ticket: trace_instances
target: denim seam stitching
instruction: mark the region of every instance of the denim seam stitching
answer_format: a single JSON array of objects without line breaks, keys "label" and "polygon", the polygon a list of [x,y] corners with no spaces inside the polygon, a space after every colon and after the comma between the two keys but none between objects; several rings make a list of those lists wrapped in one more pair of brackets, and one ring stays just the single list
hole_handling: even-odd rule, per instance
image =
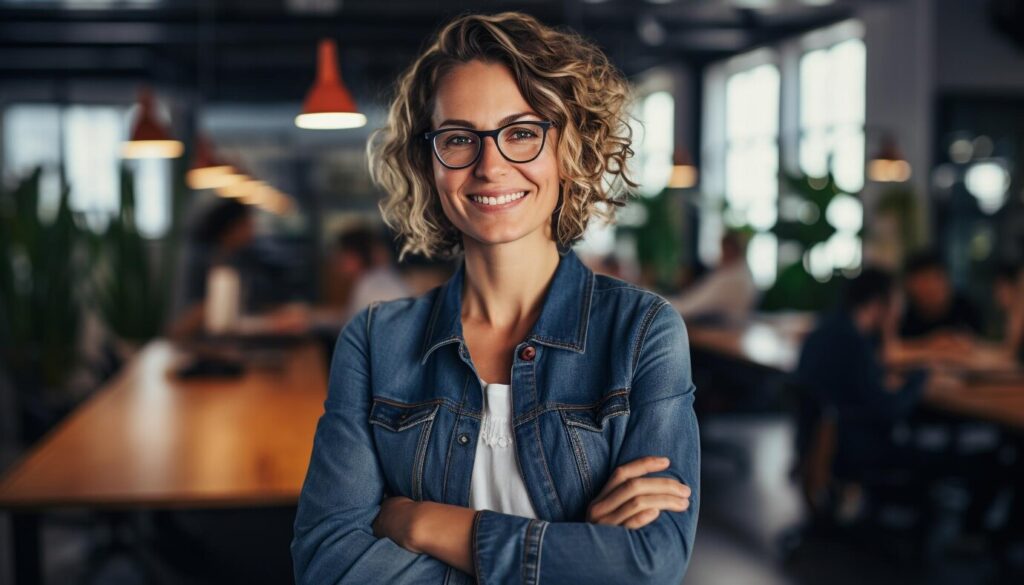
[{"label": "denim seam stitching", "polygon": [[609,394],[603,399],[587,405],[583,405],[555,402],[550,402],[536,406],[529,411],[521,415],[513,420],[513,426],[518,427],[531,421],[535,418],[552,411],[559,411],[567,409],[578,410],[592,410],[607,400],[622,395],[628,396],[630,388],[623,388],[615,391]]},{"label": "denim seam stitching", "polygon": [[540,524],[539,533],[536,538],[536,557],[534,563],[536,567],[533,584],[539,583],[539,578],[541,563],[542,544],[545,533],[549,523],[545,521],[541,521]]},{"label": "denim seam stitching", "polygon": [[481,570],[481,565],[479,556],[478,537],[478,530],[484,511],[480,510],[475,513],[471,533],[473,559],[474,563],[474,568],[476,575],[478,585],[485,585],[485,580]]},{"label": "denim seam stitching", "polygon": [[655,317],[667,303],[663,302],[664,303],[652,305],[645,315],[640,327],[634,347],[633,352],[631,368],[631,378],[635,376],[637,366],[638,368],[639,357],[645,342],[650,327]]},{"label": "denim seam stitching", "polygon": [[460,426],[462,415],[462,406],[465,402],[467,395],[467,391],[469,384],[469,377],[467,376],[463,389],[460,403],[456,413],[455,423],[453,431],[450,435],[445,465],[442,488],[442,498],[448,501],[447,490],[452,455],[454,448],[457,433],[453,432]]},{"label": "denim seam stitching", "polygon": [[550,488],[550,492],[553,497],[555,503],[559,508],[560,513],[564,509],[557,491],[555,483],[549,469],[547,460],[543,450],[543,445],[541,441],[541,432],[539,423],[539,419],[535,418],[534,421],[535,433],[535,437],[541,459],[542,467]]},{"label": "denim seam stitching", "polygon": [[413,500],[422,501],[422,493],[423,473],[425,462],[426,449],[433,423],[433,419],[431,419],[424,428],[421,433],[417,447],[415,463],[413,470]]},{"label": "denim seam stitching", "polygon": [[[583,488],[584,502],[588,502],[591,489],[589,463],[577,432],[573,426],[569,425],[566,420],[566,432],[569,436],[569,440],[576,457],[577,468],[581,477],[581,483]],[[563,415],[563,421],[565,421],[564,414]]]}]

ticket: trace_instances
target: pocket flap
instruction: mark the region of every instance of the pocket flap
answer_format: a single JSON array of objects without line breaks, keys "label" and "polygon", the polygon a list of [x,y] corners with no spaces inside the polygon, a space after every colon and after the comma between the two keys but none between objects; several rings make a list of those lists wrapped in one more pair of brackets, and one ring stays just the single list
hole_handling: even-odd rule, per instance
[{"label": "pocket flap", "polygon": [[628,393],[624,391],[611,394],[593,405],[569,406],[562,408],[562,413],[566,424],[583,428],[594,431],[602,431],[607,420],[612,417],[629,413]]},{"label": "pocket flap", "polygon": [[369,423],[382,426],[392,431],[399,432],[426,421],[433,419],[437,413],[440,403],[436,401],[412,404],[405,404],[382,399],[374,398],[369,417]]}]

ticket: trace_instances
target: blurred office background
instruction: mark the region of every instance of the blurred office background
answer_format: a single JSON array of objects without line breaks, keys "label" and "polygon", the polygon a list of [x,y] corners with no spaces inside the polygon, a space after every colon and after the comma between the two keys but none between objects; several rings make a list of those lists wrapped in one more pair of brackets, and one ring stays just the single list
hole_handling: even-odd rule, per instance
[{"label": "blurred office background", "polygon": [[[365,152],[369,132],[382,125],[393,82],[441,23],[464,11],[520,10],[573,29],[598,43],[633,82],[638,199],[622,210],[617,226],[593,225],[577,251],[595,270],[636,282],[667,296],[688,319],[704,444],[704,502],[687,583],[1024,583],[1018,448],[1024,420],[1024,378],[1018,358],[1024,248],[1024,0],[569,0],[420,2],[413,0],[0,0],[0,343],[0,486],[0,582],[67,583],[284,583],[291,580],[289,550],[296,472],[282,471],[256,453],[257,487],[233,499],[168,495],[166,461],[95,459],[94,473],[134,465],[97,488],[69,489],[74,464],[91,469],[63,446],[108,436],[145,438],[165,447],[217,416],[194,395],[223,384],[253,400],[282,400],[267,388],[296,382],[279,372],[314,364],[312,406],[292,415],[286,400],[253,427],[307,455],[332,341],[351,310],[373,295],[420,294],[446,279],[453,265],[412,257],[398,265],[376,206],[382,194],[370,183]],[[908,295],[911,272],[935,275],[940,297],[955,295],[971,306],[971,327],[922,346],[916,365],[955,397],[921,399],[885,429],[949,463],[950,473],[926,474],[910,463],[882,473],[836,474],[822,441],[845,440],[825,432],[820,411],[800,441],[808,406],[828,402],[800,377],[801,341],[838,302],[845,285],[871,267],[885,270]],[[296,120],[335,71],[366,123],[352,128],[308,129]],[[193,447],[198,469],[229,468],[236,437]],[[708,305],[709,278],[727,272],[742,292],[732,306]],[[148,428],[116,431],[115,401],[129,401]],[[216,346],[181,362],[167,339]],[[227,274],[211,275],[215,260],[243,249]],[[936,373],[936,361],[956,353],[972,357]],[[189,393],[189,428],[175,394]],[[245,422],[229,416],[230,433],[247,431]],[[167,393],[147,395],[147,379]]]}]

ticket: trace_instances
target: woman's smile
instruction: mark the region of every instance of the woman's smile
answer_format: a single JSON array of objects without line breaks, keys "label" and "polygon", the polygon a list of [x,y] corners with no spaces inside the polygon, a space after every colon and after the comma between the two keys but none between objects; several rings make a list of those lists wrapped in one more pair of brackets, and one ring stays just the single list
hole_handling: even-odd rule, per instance
[{"label": "woman's smile", "polygon": [[527,198],[530,193],[529,190],[500,190],[496,191],[483,191],[476,193],[468,194],[467,197],[473,204],[472,208],[485,213],[492,213],[510,210],[517,206]]}]

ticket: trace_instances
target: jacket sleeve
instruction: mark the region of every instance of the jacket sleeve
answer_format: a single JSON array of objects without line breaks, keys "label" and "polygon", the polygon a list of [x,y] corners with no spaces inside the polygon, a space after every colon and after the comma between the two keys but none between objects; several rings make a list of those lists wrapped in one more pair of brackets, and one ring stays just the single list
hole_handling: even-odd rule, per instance
[{"label": "jacket sleeve", "polygon": [[652,583],[674,585],[681,583],[693,548],[699,507],[699,433],[692,405],[694,396],[686,331],[680,315],[666,303],[651,308],[648,331],[641,331],[634,355],[635,365],[626,432],[618,459],[612,467],[649,455],[668,456],[670,468],[652,475],[674,478],[692,488],[691,504],[686,512],[662,512],[654,522],[636,530],[581,522],[548,522],[508,515],[486,510],[477,514],[473,533],[474,561],[479,583],[488,585],[509,584],[591,584]]},{"label": "jacket sleeve", "polygon": [[372,311],[372,306],[357,313],[341,333],[334,351],[324,412],[317,425],[311,459],[298,504],[291,550],[296,584],[385,583],[389,584],[442,583],[449,565],[426,555],[417,555],[399,546],[390,539],[374,537],[371,524],[379,512],[385,485],[368,422],[370,391],[368,331]]}]

